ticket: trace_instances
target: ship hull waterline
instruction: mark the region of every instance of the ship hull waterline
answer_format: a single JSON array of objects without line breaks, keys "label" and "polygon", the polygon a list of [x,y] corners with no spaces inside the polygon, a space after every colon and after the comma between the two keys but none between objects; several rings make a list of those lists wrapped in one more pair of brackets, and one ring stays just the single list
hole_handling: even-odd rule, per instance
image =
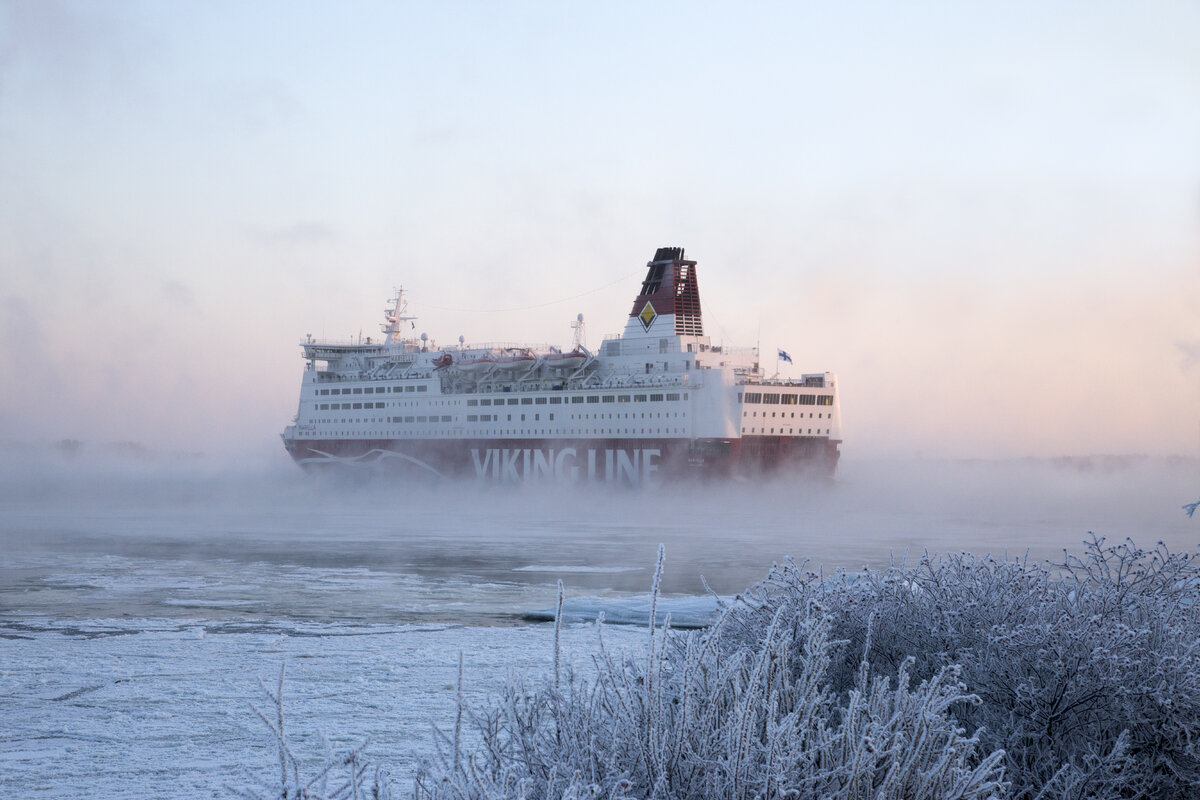
[{"label": "ship hull waterline", "polygon": [[295,462],[308,471],[353,467],[386,470],[419,480],[468,479],[496,483],[520,483],[540,481],[574,484],[614,484],[635,485],[711,479],[789,477],[830,478],[837,468],[840,441],[824,437],[744,436],[739,438],[686,440],[677,438],[499,439],[286,439],[285,444]]}]

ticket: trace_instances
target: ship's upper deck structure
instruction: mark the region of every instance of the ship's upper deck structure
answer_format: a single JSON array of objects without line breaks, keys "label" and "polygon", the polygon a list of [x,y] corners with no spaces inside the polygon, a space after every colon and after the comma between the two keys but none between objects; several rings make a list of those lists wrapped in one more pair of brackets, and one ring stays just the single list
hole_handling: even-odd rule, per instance
[{"label": "ship's upper deck structure", "polygon": [[296,422],[283,433],[285,441],[389,442],[450,440],[563,442],[672,440],[702,450],[743,440],[763,446],[779,438],[830,441],[835,452],[842,435],[835,380],[831,373],[810,373],[794,378],[766,377],[756,348],[713,347],[704,329],[695,261],[687,260],[681,247],[658,248],[620,334],[606,337],[593,353],[577,337],[573,347],[494,343],[440,347],[424,333],[418,335],[401,289],[386,312],[380,336],[350,341],[307,340],[301,344],[307,363]]}]

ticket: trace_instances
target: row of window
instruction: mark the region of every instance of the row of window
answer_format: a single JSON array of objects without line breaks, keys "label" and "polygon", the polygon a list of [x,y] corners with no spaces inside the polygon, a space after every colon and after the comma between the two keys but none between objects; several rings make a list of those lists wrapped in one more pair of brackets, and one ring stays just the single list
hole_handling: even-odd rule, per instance
[{"label": "row of window", "polygon": [[[554,431],[547,429],[529,429],[496,429],[466,432],[459,430],[448,435],[458,437],[500,436],[509,437],[525,435],[554,435],[558,436],[577,435],[592,437],[598,436],[627,435],[676,435],[685,433],[684,428],[612,428],[595,430],[573,429]],[[370,431],[354,430],[338,430],[334,431],[297,431],[297,437],[314,439],[347,437],[352,436],[428,438],[429,434],[421,431],[374,430]],[[358,422],[370,422],[367,420],[359,420]]]},{"label": "row of window", "polygon": [[[551,396],[468,399],[467,403],[468,407],[498,405],[564,404],[568,402],[573,404],[594,403],[662,402],[664,401],[673,402],[681,400],[681,393],[652,393],[650,394],[591,395],[577,395],[566,398],[562,396]],[[687,401],[688,395],[684,392],[682,399]]]},{"label": "row of window", "polygon": [[[779,434],[795,435],[813,435],[813,429],[809,428],[806,434],[802,428],[794,432],[791,428],[786,429],[779,427]],[[742,432],[744,434],[748,433],[753,434],[760,433],[754,426],[748,430],[743,427]],[[816,430],[816,435],[828,435],[831,429],[826,429],[822,432],[821,428]],[[776,428],[772,427],[769,431],[770,434],[776,434]],[[765,427],[761,434],[769,433]]]},{"label": "row of window", "polygon": [[374,394],[410,392],[428,392],[428,385],[420,384],[421,385],[368,387],[319,389],[318,394],[322,396],[331,395],[347,395]]},{"label": "row of window", "polygon": [[[548,429],[510,429],[483,431],[482,435],[546,435],[550,434],[563,435],[592,435],[682,434],[686,431],[682,428],[615,428],[596,430],[571,429],[564,431],[552,431]],[[387,423],[410,423],[439,422],[439,416],[409,416],[407,417],[387,417]],[[310,438],[319,438],[327,436],[368,435],[363,431],[343,431],[317,432],[300,432],[298,436]],[[778,435],[814,435],[814,429],[797,429],[778,427]],[[757,427],[742,428],[742,434],[776,434],[776,427],[765,428],[760,432]],[[498,415],[480,415],[479,422],[499,422]],[[816,430],[815,435],[830,435],[830,428]],[[361,423],[369,420],[343,420],[343,422]],[[441,416],[440,421],[444,422],[449,421],[449,417]],[[372,435],[384,435],[385,432],[375,431]],[[394,435],[412,436],[408,432]],[[463,436],[462,431],[454,435]],[[475,421],[468,415],[468,421]],[[472,437],[481,433],[471,433]]]},{"label": "row of window", "polygon": [[[386,418],[389,423],[397,423],[454,422],[452,415],[413,415],[411,416],[390,416]],[[350,403],[338,404],[318,404],[319,410],[325,410],[356,409],[362,407],[369,409],[373,407],[383,408],[385,403]],[[611,414],[571,414],[570,419],[606,419],[639,418],[637,413]],[[641,419],[688,417],[686,412],[651,412],[639,414]],[[500,414],[472,414],[466,416],[466,422],[491,422],[500,421]],[[338,423],[333,419],[319,419],[313,421],[321,423]],[[549,421],[555,421],[554,413],[549,413],[548,417]],[[526,414],[522,413],[519,421],[526,421]],[[540,420],[540,414],[534,414],[533,419],[536,421]],[[507,421],[512,422],[512,414],[507,414]]]},{"label": "row of window", "polygon": [[346,409],[350,410],[361,409],[381,409],[390,405],[399,407],[417,405],[423,406],[452,405],[447,401],[404,402],[400,401],[391,403],[375,401],[362,402],[326,403],[315,404],[316,410],[333,410]]},{"label": "row of window", "polygon": [[[744,403],[752,403],[792,405],[814,405],[829,406],[833,404],[833,395],[793,394],[746,392],[744,396]],[[738,401],[743,402],[743,395],[739,392]]]},{"label": "row of window", "polygon": [[[467,406],[477,406],[531,404],[593,403],[632,402],[674,402],[688,399],[687,393],[664,393],[605,395],[580,395],[567,398],[562,396],[538,397],[487,398],[467,399]],[[411,392],[428,392],[428,385],[421,385],[366,387],[327,388],[317,390],[318,396],[377,394]]]},{"label": "row of window", "polygon": [[[751,416],[756,417],[758,416],[758,412],[749,412],[743,411],[743,417]],[[783,417],[787,416],[787,412],[778,412],[778,416]],[[791,418],[796,418],[796,412],[791,412]],[[817,418],[824,418],[824,413],[819,413]],[[771,417],[776,417],[777,412],[772,412],[771,413]],[[764,418],[768,415],[765,410],[762,414]],[[813,414],[810,411],[807,417],[812,418]],[[804,418],[804,412],[800,412],[800,417]],[[832,413],[829,414],[830,418],[832,419]]]}]

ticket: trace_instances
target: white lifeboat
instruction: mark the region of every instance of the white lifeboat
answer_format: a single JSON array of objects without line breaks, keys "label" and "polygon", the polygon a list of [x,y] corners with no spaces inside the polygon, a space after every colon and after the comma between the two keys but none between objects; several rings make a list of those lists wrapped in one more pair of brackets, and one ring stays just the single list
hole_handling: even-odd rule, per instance
[{"label": "white lifeboat", "polygon": [[467,372],[476,373],[485,371],[498,363],[496,358],[489,354],[485,354],[463,357],[458,360],[457,365],[459,369]]},{"label": "white lifeboat", "polygon": [[519,352],[493,358],[498,370],[505,371],[514,371],[518,369],[524,369],[529,367],[537,360],[535,356],[528,352]]},{"label": "white lifeboat", "polygon": [[586,361],[587,355],[577,349],[567,353],[551,353],[543,356],[543,362],[547,367],[556,368],[577,369]]}]

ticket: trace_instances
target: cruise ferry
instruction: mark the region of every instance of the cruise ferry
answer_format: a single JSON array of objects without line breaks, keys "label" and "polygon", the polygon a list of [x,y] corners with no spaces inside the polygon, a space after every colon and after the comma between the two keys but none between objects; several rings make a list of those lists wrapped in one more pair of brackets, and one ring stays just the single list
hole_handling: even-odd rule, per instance
[{"label": "cruise ferry", "polygon": [[424,332],[419,335],[401,289],[386,312],[381,336],[351,341],[305,340],[302,345],[305,364],[296,419],[280,434],[291,457],[305,469],[337,465],[385,465],[413,478],[464,478],[503,483],[543,482],[639,484],[704,478],[757,479],[768,476],[833,475],[842,437],[837,379],[827,371],[790,377],[766,376],[757,348],[713,346],[704,329],[695,261],[685,259],[683,247],[657,249],[620,335],[607,336],[594,352],[585,346],[582,314],[576,320],[574,342],[569,348],[502,343],[438,346]]}]

